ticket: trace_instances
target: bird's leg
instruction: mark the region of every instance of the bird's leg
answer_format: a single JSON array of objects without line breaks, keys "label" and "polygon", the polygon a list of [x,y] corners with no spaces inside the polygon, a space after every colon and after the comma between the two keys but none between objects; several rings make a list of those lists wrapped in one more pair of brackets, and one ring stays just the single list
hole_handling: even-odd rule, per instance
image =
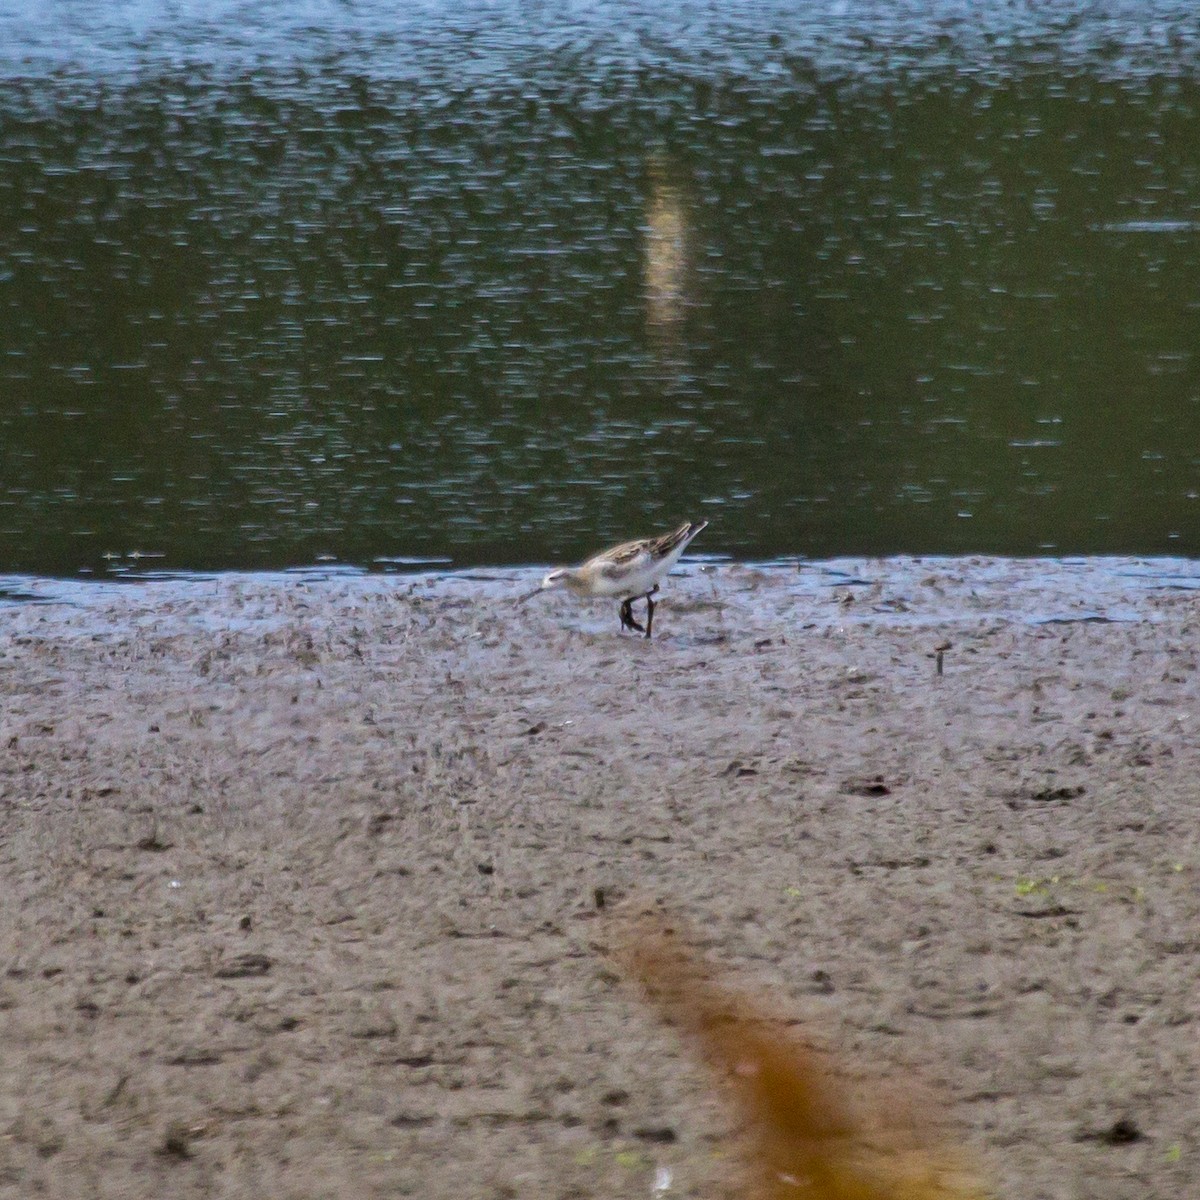
[{"label": "bird's leg", "polygon": [[632,607],[633,597],[628,597],[621,604],[620,611],[621,629],[629,628],[640,632],[644,632],[644,627],[634,619],[632,612]]},{"label": "bird's leg", "polygon": [[653,588],[648,592],[644,596],[647,606],[645,637],[649,639],[651,635],[653,616],[656,605],[653,599],[654,594],[659,591],[659,585],[655,584]]}]

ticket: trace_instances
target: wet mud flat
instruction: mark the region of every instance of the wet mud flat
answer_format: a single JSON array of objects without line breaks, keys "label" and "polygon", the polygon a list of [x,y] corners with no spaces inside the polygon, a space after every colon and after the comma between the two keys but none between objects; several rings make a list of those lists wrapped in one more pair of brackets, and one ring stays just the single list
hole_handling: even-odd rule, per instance
[{"label": "wet mud flat", "polygon": [[5,579],[0,619],[0,1196],[198,1196],[646,1197],[669,1170],[668,1196],[720,1195],[734,1122],[683,1045],[646,1010],[610,956],[621,903],[662,904],[702,930],[701,946],[870,1077],[922,1075],[1003,1196],[1175,1199],[1200,1192],[1195,1116],[1200,1095],[1200,565],[1182,560],[895,560],[766,567],[692,563],[665,585],[652,642],[618,634],[616,606],[545,597],[516,608],[530,571],[402,578],[314,572],[107,585]]}]

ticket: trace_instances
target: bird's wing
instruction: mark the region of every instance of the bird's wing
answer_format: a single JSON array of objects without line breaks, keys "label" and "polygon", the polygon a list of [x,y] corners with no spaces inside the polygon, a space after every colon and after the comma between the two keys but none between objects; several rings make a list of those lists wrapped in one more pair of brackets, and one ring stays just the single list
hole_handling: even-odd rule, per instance
[{"label": "bird's wing", "polygon": [[651,550],[651,543],[646,539],[642,539],[623,544],[610,550],[604,557],[614,565],[623,566],[632,565],[646,556]]},{"label": "bird's wing", "polygon": [[593,559],[595,572],[607,578],[618,578],[650,561],[647,544],[643,541],[623,544]]},{"label": "bird's wing", "polygon": [[611,577],[664,559],[678,547],[685,545],[706,526],[707,522],[695,523],[685,523],[672,532],[659,536],[633,540],[616,546],[596,555],[585,563],[581,569],[593,571],[605,577]]}]

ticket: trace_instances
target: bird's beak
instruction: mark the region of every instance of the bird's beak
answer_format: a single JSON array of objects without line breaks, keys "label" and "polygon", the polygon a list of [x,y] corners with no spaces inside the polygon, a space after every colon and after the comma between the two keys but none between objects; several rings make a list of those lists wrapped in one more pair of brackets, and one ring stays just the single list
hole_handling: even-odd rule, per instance
[{"label": "bird's beak", "polygon": [[542,592],[543,588],[540,586],[532,591],[518,598],[515,602],[515,604],[523,604]]}]

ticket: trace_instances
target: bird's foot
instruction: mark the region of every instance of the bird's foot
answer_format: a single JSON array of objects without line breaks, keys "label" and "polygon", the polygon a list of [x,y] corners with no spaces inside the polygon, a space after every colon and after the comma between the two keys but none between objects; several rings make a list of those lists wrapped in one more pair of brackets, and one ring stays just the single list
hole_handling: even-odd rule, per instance
[{"label": "bird's foot", "polygon": [[620,614],[621,628],[622,632],[627,628],[640,632],[644,632],[644,627],[634,619],[632,612],[632,598],[628,598],[622,602],[620,609]]},{"label": "bird's foot", "polygon": [[[627,598],[622,602],[619,612],[622,632],[627,628],[644,634],[647,639],[651,638],[654,612],[656,605],[653,597],[660,589],[656,583],[648,592],[641,595]],[[639,599],[645,600],[647,606],[645,627],[634,618],[632,608],[634,601]]]}]

